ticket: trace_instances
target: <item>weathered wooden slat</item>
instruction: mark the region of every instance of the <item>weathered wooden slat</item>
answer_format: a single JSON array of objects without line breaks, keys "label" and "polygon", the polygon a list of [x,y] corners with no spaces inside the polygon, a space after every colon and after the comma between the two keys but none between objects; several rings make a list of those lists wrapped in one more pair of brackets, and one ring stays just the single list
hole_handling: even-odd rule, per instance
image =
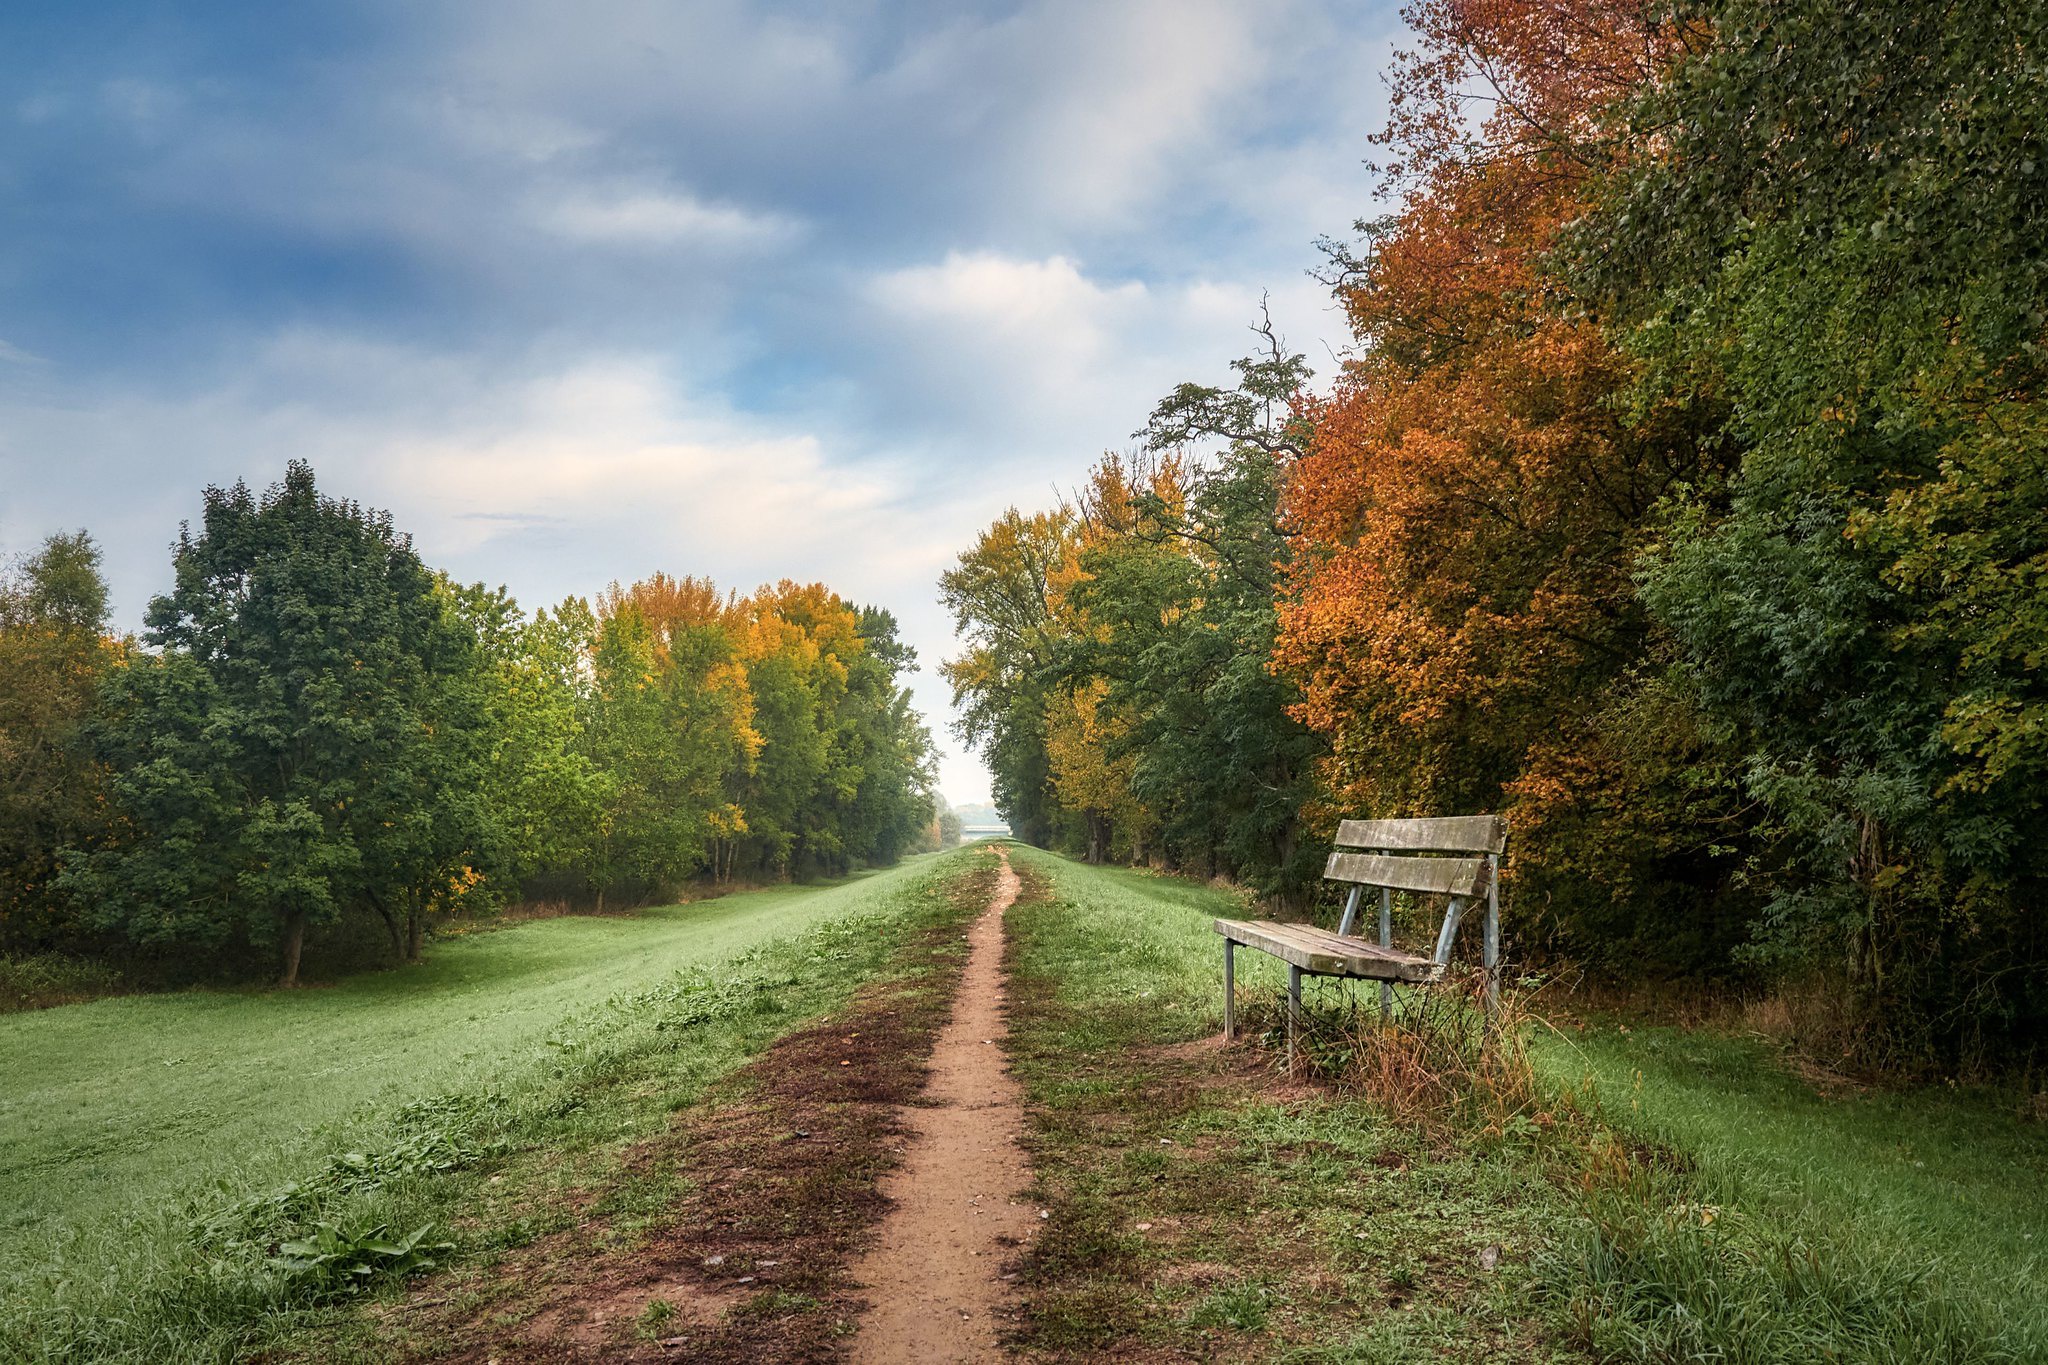
[{"label": "weathered wooden slat", "polygon": [[1338,848],[1401,851],[1465,852],[1499,854],[1504,851],[1507,832],[1505,818],[1495,815],[1410,819],[1346,820],[1340,823],[1335,841]]},{"label": "weathered wooden slat", "polygon": [[1435,980],[1440,971],[1429,959],[1352,938],[1341,938],[1311,926],[1264,921],[1216,920],[1213,928],[1228,940],[1263,951],[1309,974],[1387,981],[1424,982]]},{"label": "weathered wooden slat", "polygon": [[1300,935],[1305,943],[1323,946],[1334,954],[1350,956],[1368,956],[1393,960],[1410,960],[1418,955],[1355,936],[1338,934],[1315,925],[1278,922],[1252,922],[1257,923],[1282,923],[1284,928]]},{"label": "weathered wooden slat", "polygon": [[1486,858],[1414,858],[1338,851],[1330,855],[1324,872],[1327,879],[1409,891],[1473,897],[1484,893],[1488,866]]}]

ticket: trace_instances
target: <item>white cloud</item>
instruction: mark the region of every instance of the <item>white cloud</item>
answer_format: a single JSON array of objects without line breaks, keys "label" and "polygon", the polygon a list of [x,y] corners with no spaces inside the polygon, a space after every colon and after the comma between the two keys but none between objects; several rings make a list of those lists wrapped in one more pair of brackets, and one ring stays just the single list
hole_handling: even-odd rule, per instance
[{"label": "white cloud", "polygon": [[[1096,278],[1067,256],[1027,260],[988,252],[952,253],[935,263],[886,272],[867,282],[861,332],[869,344],[872,400],[880,409],[875,425],[924,433],[937,451],[978,472],[994,462],[1010,470],[1025,497],[1043,500],[1049,482],[1070,482],[1103,450],[1124,447],[1160,398],[1183,380],[1229,383],[1228,362],[1253,348],[1247,328],[1256,321],[1264,289],[1254,281],[1200,277],[1168,284]],[[1298,275],[1272,291],[1274,317],[1288,339],[1324,370],[1322,335],[1333,322],[1322,287]]]},{"label": "white cloud", "polygon": [[799,224],[783,215],[755,212],[725,203],[708,203],[691,195],[662,190],[641,189],[603,193],[580,191],[542,206],[536,216],[543,229],[572,239],[613,244],[688,245],[766,249],[783,245],[800,233]]},{"label": "white cloud", "polygon": [[1050,197],[1059,215],[1084,223],[1135,213],[1162,193],[1174,171],[1197,167],[1218,141],[1235,106],[1259,87],[1269,58],[1270,34],[1284,30],[1288,5],[1249,6],[1229,0],[1129,0],[1111,5],[1081,1],[1034,10],[1033,74],[1043,85],[1016,133],[1016,168],[1033,189]]},{"label": "white cloud", "polygon": [[[430,563],[463,578],[506,583],[529,609],[656,571],[706,575],[742,592],[783,577],[824,581],[850,599],[892,608],[926,665],[912,684],[945,749],[959,749],[943,734],[950,701],[935,664],[955,649],[949,624],[933,599],[936,576],[1000,504],[988,488],[960,498],[934,493],[915,466],[891,460],[850,461],[836,435],[734,411],[718,396],[690,390],[660,358],[642,354],[536,355],[519,367],[329,332],[290,330],[252,351],[229,385],[173,398],[70,394],[61,402],[10,408],[0,435],[0,549],[20,550],[54,527],[86,526],[106,550],[119,621],[135,628],[147,597],[168,584],[168,545],[179,521],[197,516],[201,486],[244,478],[258,487],[277,478],[290,458],[310,458],[327,490],[390,510]],[[943,769],[948,794],[985,795],[987,776],[973,759],[953,751]]]},{"label": "white cloud", "polygon": [[871,295],[882,307],[908,319],[972,329],[987,334],[1017,336],[1038,344],[1064,336],[1071,347],[1090,349],[1101,343],[1107,325],[1145,304],[1148,287],[1136,280],[1105,286],[1087,278],[1073,260],[1059,255],[1042,260],[1023,260],[989,252],[954,252],[938,264],[911,267],[884,273],[871,282]]}]

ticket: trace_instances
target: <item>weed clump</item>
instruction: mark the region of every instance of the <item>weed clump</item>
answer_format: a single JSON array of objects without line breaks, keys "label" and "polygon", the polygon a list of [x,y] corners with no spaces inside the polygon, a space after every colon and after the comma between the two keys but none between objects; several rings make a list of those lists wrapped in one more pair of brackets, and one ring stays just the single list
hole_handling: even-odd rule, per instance
[{"label": "weed clump", "polygon": [[392,1237],[386,1224],[351,1232],[334,1222],[317,1221],[306,1236],[279,1245],[277,1259],[299,1288],[315,1297],[345,1296],[387,1277],[402,1277],[434,1268],[439,1259],[456,1250],[451,1241],[426,1242],[435,1225],[427,1222],[402,1237]]},{"label": "weed clump", "polygon": [[46,1008],[118,994],[130,987],[120,972],[106,965],[55,953],[26,954],[0,953],[0,1014]]},{"label": "weed clump", "polygon": [[[1526,1040],[1531,1019],[1524,990],[1505,989],[1491,1010],[1484,1005],[1484,976],[1477,972],[1455,972],[1430,987],[1397,987],[1384,1013],[1375,986],[1313,978],[1305,986],[1302,1011],[1296,1022],[1296,1073],[1369,1100],[1398,1122],[1441,1134],[1457,1131],[1492,1137],[1532,1135],[1555,1121],[1542,1107]],[[1288,996],[1278,990],[1250,993],[1239,1002],[1239,1015],[1266,1046],[1284,1047],[1287,1029]]]},{"label": "weed clump", "polygon": [[1221,1288],[1209,1294],[1192,1309],[1188,1319],[1190,1326],[1197,1328],[1226,1328],[1246,1332],[1262,1331],[1267,1325],[1274,1299],[1272,1291],[1262,1284],[1246,1283]]}]

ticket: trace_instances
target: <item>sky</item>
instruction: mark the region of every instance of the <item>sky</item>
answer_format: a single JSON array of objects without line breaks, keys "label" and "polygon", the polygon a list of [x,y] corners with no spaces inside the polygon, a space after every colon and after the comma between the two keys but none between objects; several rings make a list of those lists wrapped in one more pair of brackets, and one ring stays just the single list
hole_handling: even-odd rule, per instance
[{"label": "sky", "polygon": [[1327,375],[1346,334],[1319,283],[1315,240],[1380,211],[1367,140],[1385,114],[1383,71],[1402,34],[1393,4],[1279,0],[1088,0],[1007,4],[606,0],[405,0],[255,5],[16,0],[0,16],[0,553],[26,552],[53,530],[87,528],[104,547],[117,626],[137,630],[149,597],[169,586],[169,547],[208,484],[274,482],[291,458],[311,459],[324,490],[390,510],[431,567],[509,588],[529,608],[665,569],[740,589],[791,577],[894,610],[923,663],[911,685],[942,747],[941,790],[959,803],[987,799],[988,774],[955,737],[938,662],[958,649],[935,579],[1004,507],[1045,508],[1104,451],[1126,449],[1155,402],[1180,381],[1224,382],[1265,297],[1286,339]]}]

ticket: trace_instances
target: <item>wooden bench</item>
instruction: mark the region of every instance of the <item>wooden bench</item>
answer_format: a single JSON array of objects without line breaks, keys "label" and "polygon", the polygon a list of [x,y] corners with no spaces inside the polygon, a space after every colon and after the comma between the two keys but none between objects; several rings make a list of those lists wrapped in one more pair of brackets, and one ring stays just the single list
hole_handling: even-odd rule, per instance
[{"label": "wooden bench", "polygon": [[[1351,885],[1336,932],[1312,925],[1262,921],[1215,920],[1214,928],[1224,939],[1225,1037],[1235,1038],[1235,948],[1241,944],[1273,956],[1289,964],[1288,1065],[1292,1070],[1304,975],[1379,981],[1382,1015],[1391,1013],[1393,984],[1427,984],[1442,978],[1466,908],[1483,898],[1486,909],[1481,961],[1486,973],[1485,998],[1489,1010],[1497,1000],[1499,964],[1498,863],[1505,846],[1506,822],[1499,815],[1395,820],[1348,820],[1341,823],[1324,877]],[[1391,933],[1393,893],[1398,891],[1446,896],[1446,907],[1430,957],[1394,948]],[[1380,890],[1377,942],[1352,934],[1367,887]]]}]

